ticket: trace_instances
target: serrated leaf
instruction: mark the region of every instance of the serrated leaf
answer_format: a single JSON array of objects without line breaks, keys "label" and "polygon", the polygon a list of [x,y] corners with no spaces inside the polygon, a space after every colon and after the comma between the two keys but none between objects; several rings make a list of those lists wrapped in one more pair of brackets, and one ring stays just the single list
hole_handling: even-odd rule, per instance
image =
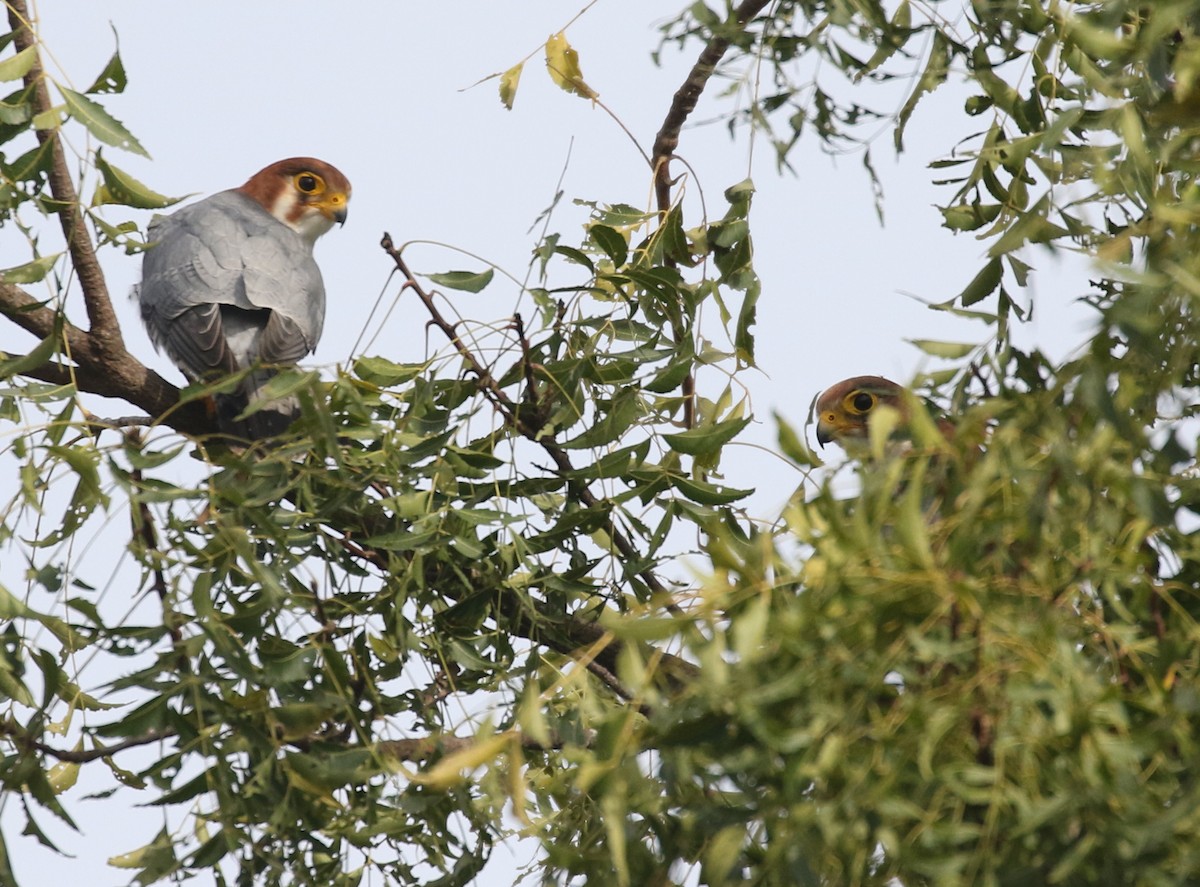
[{"label": "serrated leaf", "polygon": [[700,427],[676,434],[664,434],[664,439],[670,448],[678,452],[693,456],[713,453],[735,436],[750,423],[750,418],[746,417]]},{"label": "serrated leaf", "polygon": [[98,151],[95,158],[97,168],[102,175],[103,183],[97,187],[93,200],[92,205],[114,204],[127,206],[138,209],[161,209],[179,202],[183,197],[171,197],[155,192],[133,177],[106,161]]},{"label": "serrated leaf", "polygon": [[490,283],[494,275],[494,271],[489,268],[482,272],[453,271],[442,273],[424,275],[437,285],[457,290],[478,293]]},{"label": "serrated leaf", "polygon": [[523,69],[524,62],[520,62],[502,73],[500,77],[499,90],[500,100],[507,110],[511,110],[515,100],[515,96]]},{"label": "serrated leaf", "polygon": [[43,256],[22,265],[0,271],[0,282],[12,284],[27,284],[42,281],[62,254],[61,252],[50,255]]},{"label": "serrated leaf", "polygon": [[570,45],[562,31],[549,37],[545,45],[546,65],[551,78],[559,87],[566,91],[588,99],[598,98],[598,94],[587,85],[582,75],[577,51]]},{"label": "serrated leaf", "polygon": [[107,93],[114,94],[123,92],[127,84],[127,76],[118,50],[114,52],[107,64],[94,81],[85,91],[88,94],[102,94]]},{"label": "serrated leaf", "polygon": [[83,125],[96,138],[104,144],[121,148],[148,158],[149,154],[128,129],[119,121],[110,115],[100,104],[83,94],[58,85],[59,92],[63,95],[69,115]]},{"label": "serrated leaf", "polygon": [[992,293],[1000,285],[1003,271],[1001,260],[997,257],[990,260],[975,276],[959,296],[959,301],[963,307],[968,307],[982,300]]},{"label": "serrated leaf", "polygon": [[947,79],[950,67],[951,51],[950,43],[940,30],[934,30],[928,61],[913,90],[900,110],[894,132],[894,145],[897,151],[903,151],[903,137],[905,129],[917,105],[925,94],[933,92]]},{"label": "serrated leaf", "polygon": [[36,46],[31,46],[0,62],[0,81],[12,81],[22,79],[32,68],[37,60],[37,50]]}]

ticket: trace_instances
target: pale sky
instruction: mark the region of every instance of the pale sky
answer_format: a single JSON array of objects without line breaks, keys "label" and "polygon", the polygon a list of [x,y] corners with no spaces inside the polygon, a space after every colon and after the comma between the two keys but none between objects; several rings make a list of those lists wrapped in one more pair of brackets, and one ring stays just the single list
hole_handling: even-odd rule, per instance
[{"label": "pale sky", "polygon": [[[463,0],[459,2],[249,3],[233,0],[186,4],[132,0],[47,1],[38,4],[52,77],[75,89],[87,88],[113,52],[115,29],[130,82],[125,94],[98,99],[140,139],[153,161],[106,148],[105,157],[162,193],[203,195],[237,185],[269,162],[293,155],[314,155],[339,166],[355,186],[348,223],[317,244],[329,299],[325,335],[310,365],[332,366],[347,359],[392,268],[377,244],[385,229],[398,241],[430,240],[483,256],[522,279],[538,233],[528,231],[553,197],[562,169],[565,199],[553,218],[566,243],[578,242],[583,211],[569,204],[572,198],[650,206],[650,172],[629,139],[605,112],[551,84],[538,53],[526,64],[513,112],[502,109],[494,81],[470,85],[515,64],[568,22],[583,5],[551,0]],[[906,293],[937,303],[959,292],[982,264],[983,244],[941,228],[934,202],[950,200],[951,190],[931,187],[927,163],[952,151],[960,138],[982,126],[961,116],[962,93],[948,92],[921,105],[908,129],[905,155],[896,163],[889,132],[881,126],[873,161],[885,185],[885,228],[876,219],[870,185],[857,155],[829,158],[809,139],[790,158],[799,175],[776,174],[770,145],[731,138],[723,123],[684,130],[680,148],[698,178],[688,184],[687,228],[699,223],[699,191],[714,218],[724,213],[723,189],[752,174],[758,189],[751,219],[762,286],[756,331],[759,369],[741,374],[758,418],[722,463],[727,484],[759,488],[750,511],[769,520],[803,479],[795,470],[750,445],[775,449],[774,409],[800,427],[813,394],[843,377],[873,372],[905,382],[929,362],[905,338],[985,341],[991,329],[930,311]],[[658,23],[684,7],[682,0],[600,0],[567,31],[588,82],[648,151],[674,92],[700,49],[664,50],[664,68],[652,65]],[[21,835],[11,802],[2,815],[15,869],[24,886],[57,883],[126,884],[130,873],[105,867],[104,860],[152,838],[161,814],[133,808],[151,797],[124,792],[104,801],[79,802],[79,795],[112,787],[103,776],[63,798],[86,832],[81,838],[38,816],[75,858],[57,857]],[[1092,318],[1075,301],[1086,288],[1086,266],[1070,261],[1033,285],[1049,295],[1017,338],[1061,357],[1086,339]],[[131,349],[176,385],[182,376],[150,346],[126,294],[139,277],[139,259],[108,248],[101,255]],[[406,296],[374,340],[373,352],[398,361],[417,361],[445,343],[427,337],[421,306]],[[452,295],[460,314],[481,321],[508,318],[517,302],[516,289],[498,278],[484,293]],[[447,248],[428,246],[407,253],[413,270],[431,272],[482,267]],[[0,239],[0,268],[28,261],[15,230]],[[15,559],[0,553],[0,580],[20,597],[25,584]],[[0,351],[25,351],[34,342],[10,324],[0,324]],[[692,121],[710,120],[725,108],[714,82]],[[105,215],[111,223],[151,215],[113,207]],[[91,146],[78,127],[70,129],[71,148],[83,155]],[[699,377],[702,392],[719,392],[723,378],[715,373]],[[884,110],[897,109],[904,96],[896,90],[878,100]],[[510,868],[478,883],[511,884]],[[76,323],[83,316],[77,289],[68,304]],[[12,496],[9,476],[0,476],[0,502]],[[132,407],[111,404],[109,414],[129,415]]]}]

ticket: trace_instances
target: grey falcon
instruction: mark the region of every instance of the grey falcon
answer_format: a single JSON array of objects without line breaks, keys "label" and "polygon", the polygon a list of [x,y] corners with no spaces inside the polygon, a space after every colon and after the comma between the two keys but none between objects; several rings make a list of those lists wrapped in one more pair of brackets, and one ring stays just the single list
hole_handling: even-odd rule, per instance
[{"label": "grey falcon", "polygon": [[238,188],[224,191],[152,221],[148,233],[151,244],[144,254],[142,281],[136,291],[142,318],[154,346],[165,352],[190,381],[209,381],[249,369],[234,393],[216,395],[216,420],[221,433],[250,442],[281,434],[300,413],[296,397],[275,400],[243,419],[238,418],[276,372],[272,367],[293,365],[315,350],[325,321],[325,291],[322,276],[313,256],[314,243],[336,223],[344,223],[352,187],[346,177],[330,164],[307,156],[273,162]]}]

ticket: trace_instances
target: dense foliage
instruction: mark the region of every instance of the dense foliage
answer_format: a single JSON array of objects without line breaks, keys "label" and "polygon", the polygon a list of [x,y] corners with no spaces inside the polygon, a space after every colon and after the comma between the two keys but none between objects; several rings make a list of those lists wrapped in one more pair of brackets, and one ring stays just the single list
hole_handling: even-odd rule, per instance
[{"label": "dense foliage", "polygon": [[[501,287],[489,274],[414,274],[389,238],[380,257],[420,299],[447,347],[420,366],[366,353],[331,382],[297,370],[277,382],[303,399],[304,417],[277,445],[239,452],[214,438],[195,389],[178,392],[126,352],[94,254],[97,246],[141,247],[137,226],[107,223],[97,206],[157,207],[169,202],[94,152],[98,194],[83,200],[63,158],[60,130],[81,125],[112,154],[141,146],[103,107],[103,95],[128,87],[119,57],[82,93],[49,81],[19,0],[11,0],[0,78],[18,85],[0,104],[0,217],[11,239],[32,211],[65,231],[63,253],[44,255],[33,231],[29,263],[0,273],[0,312],[37,342],[0,365],[4,458],[21,482],[0,513],[0,555],[30,564],[26,589],[0,589],[3,788],[24,800],[33,839],[43,814],[70,820],[70,788],[81,768],[101,768],[179,813],[182,826],[115,860],[146,883],[210,870],[230,882],[354,884],[379,871],[398,883],[468,884],[512,828],[542,841],[544,883],[701,884],[1188,884],[1200,877],[1200,784],[1193,776],[1200,712],[1200,559],[1195,452],[1200,283],[1200,0],[1148,4],[788,2],[692,7],[664,27],[663,41],[697,52],[699,63],[666,112],[651,161],[660,211],[596,204],[584,234],[546,232],[524,314],[456,325],[442,316],[437,289]],[[720,475],[721,452],[751,418],[733,386],[697,391],[696,370],[716,365],[731,377],[754,361],[753,185],[731,179],[719,219],[690,219],[667,170],[680,131],[712,70],[749,94],[729,123],[769,132],[783,166],[801,138],[869,152],[864,127],[892,126],[897,149],[922,97],[951,82],[970,93],[935,176],[947,180],[946,228],[980,237],[988,254],[974,281],[942,308],[990,323],[995,336],[929,387],[956,414],[953,440],[916,415],[908,451],[882,447],[858,466],[861,493],[837,497],[828,478],[773,522],[750,522]],[[1097,263],[1090,292],[1097,328],[1085,352],[1061,365],[1014,347],[1008,332],[1027,310],[1035,244],[1082,253]],[[69,571],[70,546],[112,515],[131,522],[123,538],[141,566],[142,605],[97,605],[98,578]],[[592,96],[563,34],[546,44],[552,77],[586,101]],[[118,396],[156,421],[152,427],[95,418],[84,393]],[[34,297],[27,285],[75,279],[84,294],[86,318]],[[732,353],[707,348],[696,319],[709,304],[728,327]],[[780,451],[802,467],[814,464],[796,429],[780,424]],[[701,539],[708,575],[687,585],[679,561]],[[901,84],[908,101],[874,107],[872,90]],[[500,78],[501,96],[511,105],[520,67]],[[93,673],[121,675],[95,695]]]}]

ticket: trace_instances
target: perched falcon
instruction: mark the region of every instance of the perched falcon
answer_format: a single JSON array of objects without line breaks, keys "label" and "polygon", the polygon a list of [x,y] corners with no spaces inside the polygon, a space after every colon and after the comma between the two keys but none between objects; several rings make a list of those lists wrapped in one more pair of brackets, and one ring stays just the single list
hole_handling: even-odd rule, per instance
[{"label": "perched falcon", "polygon": [[[869,438],[869,423],[881,405],[893,408],[899,415],[899,421],[893,437],[907,437],[911,416],[910,397],[902,386],[880,376],[858,376],[841,381],[823,392],[814,401],[817,441],[823,447],[826,443],[837,442],[845,449],[859,450],[867,445]],[[947,441],[956,437],[955,425],[945,417],[935,418],[936,426]]]},{"label": "perched falcon", "polygon": [[900,414],[902,423],[908,420],[908,407],[904,400],[902,387],[884,377],[876,376],[858,376],[841,381],[820,394],[814,403],[817,421],[816,434],[818,442],[822,447],[829,442],[865,442],[868,438],[868,423],[872,412],[881,403],[896,409]]},{"label": "perched falcon", "polygon": [[243,186],[214,195],[151,223],[138,294],[142,318],[154,344],[168,355],[190,381],[210,381],[254,366],[235,392],[217,396],[217,422],[223,433],[250,441],[279,434],[297,417],[300,403],[293,397],[276,401],[240,421],[236,420],[275,372],[269,367],[294,364],[315,350],[325,317],[325,294],[322,276],[312,254],[316,239],[345,220],[352,186],[340,171],[319,159],[300,157],[275,162],[252,176]]}]

